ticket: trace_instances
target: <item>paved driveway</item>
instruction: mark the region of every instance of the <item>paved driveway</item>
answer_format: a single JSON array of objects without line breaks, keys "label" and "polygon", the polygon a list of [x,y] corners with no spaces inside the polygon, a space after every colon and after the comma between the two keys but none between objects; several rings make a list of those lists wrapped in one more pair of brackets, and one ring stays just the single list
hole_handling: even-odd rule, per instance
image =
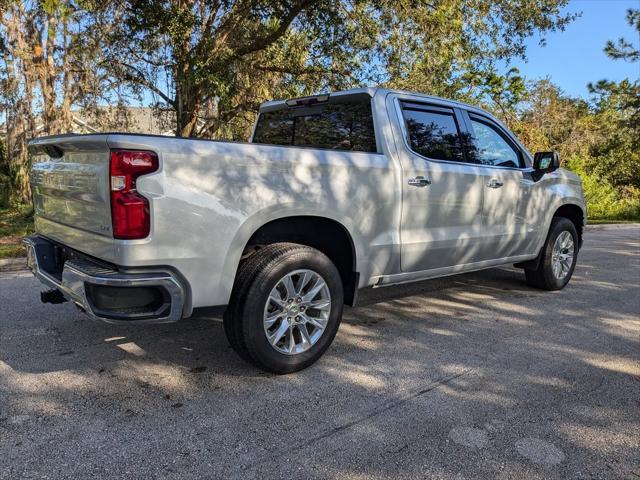
[{"label": "paved driveway", "polygon": [[589,230],[572,283],[562,292],[546,293],[528,288],[519,269],[503,268],[412,285],[364,292],[360,308],[348,310],[333,347],[316,366],[297,374],[281,377],[264,374],[242,362],[228,346],[220,323],[203,318],[169,326],[117,327],[88,321],[70,305],[41,305],[38,298],[39,284],[25,272],[0,274],[0,478],[222,478],[640,478],[640,230],[639,226]]}]

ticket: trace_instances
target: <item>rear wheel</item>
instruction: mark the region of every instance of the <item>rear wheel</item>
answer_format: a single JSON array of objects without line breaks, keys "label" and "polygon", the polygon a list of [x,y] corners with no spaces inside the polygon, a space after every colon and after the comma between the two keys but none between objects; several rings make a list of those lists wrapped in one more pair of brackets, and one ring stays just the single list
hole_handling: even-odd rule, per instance
[{"label": "rear wheel", "polygon": [[563,288],[570,280],[576,265],[578,249],[578,236],[574,223],[563,217],[555,217],[552,221],[548,236],[542,249],[540,261],[537,269],[524,269],[527,282],[534,287],[547,290],[558,290]]},{"label": "rear wheel", "polygon": [[342,314],[343,300],[343,289],[340,275],[331,260],[319,251],[309,247],[295,244],[277,243],[260,249],[241,264],[231,301],[224,318],[225,331],[231,345],[240,356],[262,369],[276,373],[290,373],[305,368],[319,359],[330,345],[338,329]]}]

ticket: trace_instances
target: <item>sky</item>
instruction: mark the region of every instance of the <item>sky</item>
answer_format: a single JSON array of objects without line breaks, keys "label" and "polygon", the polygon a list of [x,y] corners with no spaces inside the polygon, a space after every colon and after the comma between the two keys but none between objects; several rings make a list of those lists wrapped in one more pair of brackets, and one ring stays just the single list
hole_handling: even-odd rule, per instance
[{"label": "sky", "polygon": [[539,35],[527,40],[527,62],[513,62],[527,80],[548,77],[569,95],[584,98],[588,96],[587,84],[604,78],[617,81],[627,78],[634,79],[640,78],[640,64],[610,59],[604,54],[603,49],[607,40],[616,40],[621,37],[634,42],[636,46],[640,43],[637,32],[626,23],[626,10],[630,8],[640,8],[640,0],[572,0],[564,10],[573,13],[582,12],[582,16],[570,23],[565,30],[552,33],[546,35],[546,47],[539,46]]}]

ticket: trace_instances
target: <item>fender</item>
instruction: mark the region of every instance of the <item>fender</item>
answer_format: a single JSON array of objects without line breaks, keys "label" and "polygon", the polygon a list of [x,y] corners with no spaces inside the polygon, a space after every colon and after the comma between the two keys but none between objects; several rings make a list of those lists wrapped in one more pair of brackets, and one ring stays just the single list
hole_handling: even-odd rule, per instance
[{"label": "fender", "polygon": [[[561,207],[566,206],[578,207],[582,210],[583,216],[583,227],[586,223],[586,209],[580,198],[573,198],[573,201],[562,201],[565,200],[571,200],[571,198],[562,198],[556,207],[551,209],[552,214],[547,216],[544,224],[544,228],[545,235],[539,241],[537,248],[538,254],[534,259],[518,263],[513,266],[520,268],[532,269],[534,270],[538,268],[542,257],[542,249],[548,238],[551,224],[552,221]],[[578,248],[580,248],[582,244],[582,236],[579,242]]]},{"label": "fender", "polygon": [[317,206],[310,209],[307,205],[303,208],[297,208],[285,205],[274,205],[255,212],[242,223],[236,232],[226,256],[218,289],[224,293],[225,298],[230,298],[234,281],[243,251],[253,234],[266,224],[276,220],[302,216],[322,218],[334,221],[342,226],[350,237],[353,245],[355,261],[354,271],[359,273],[361,266],[365,263],[363,243],[360,234],[353,228],[353,224],[349,219],[335,215],[327,209]]}]

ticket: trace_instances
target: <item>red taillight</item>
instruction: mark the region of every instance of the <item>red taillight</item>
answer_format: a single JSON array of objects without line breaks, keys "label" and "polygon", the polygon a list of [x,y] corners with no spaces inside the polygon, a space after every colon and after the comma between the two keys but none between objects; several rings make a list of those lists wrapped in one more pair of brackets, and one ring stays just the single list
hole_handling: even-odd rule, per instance
[{"label": "red taillight", "polygon": [[113,236],[118,239],[140,239],[148,236],[150,229],[150,212],[148,200],[136,191],[136,180],[139,176],[153,172],[158,169],[158,157],[154,152],[146,151],[120,150],[111,150],[110,173],[111,204]]}]

